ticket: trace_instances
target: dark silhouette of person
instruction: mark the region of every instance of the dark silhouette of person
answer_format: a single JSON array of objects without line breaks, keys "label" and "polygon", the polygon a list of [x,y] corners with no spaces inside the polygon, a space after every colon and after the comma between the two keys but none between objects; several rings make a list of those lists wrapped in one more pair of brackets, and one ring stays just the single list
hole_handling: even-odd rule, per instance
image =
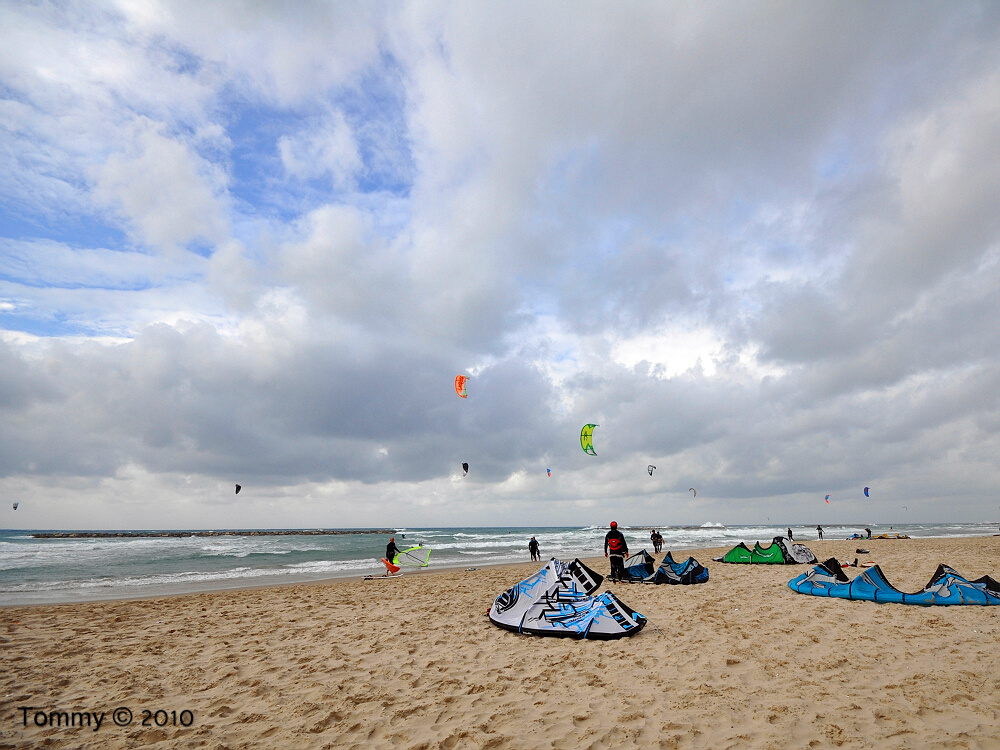
[{"label": "dark silhouette of person", "polygon": [[628,551],[627,544],[623,535],[617,528],[617,523],[613,520],[610,524],[610,530],[606,535],[604,546],[605,556],[610,558],[610,578],[613,582],[622,580],[624,576],[624,557],[628,555]]},{"label": "dark silhouette of person", "polygon": [[789,527],[787,530],[788,538],[789,540],[793,540],[793,537],[791,528]]},{"label": "dark silhouette of person", "polygon": [[396,546],[394,541],[394,537],[391,537],[389,543],[387,544],[385,557],[390,563],[393,562],[395,556],[402,551]]},{"label": "dark silhouette of person", "polygon": [[662,549],[663,539],[662,535],[660,535],[658,531],[654,529],[651,533],[650,538],[655,553],[659,553]]},{"label": "dark silhouette of person", "polygon": [[823,529],[821,525],[817,525],[818,539],[821,540],[823,539]]},{"label": "dark silhouette of person", "polygon": [[531,556],[531,561],[537,561],[540,559],[539,546],[538,542],[534,536],[532,536],[528,544],[528,549]]},{"label": "dark silhouette of person", "polygon": [[870,539],[871,539],[872,535],[872,533],[871,529],[866,527],[865,529],[864,529],[867,534],[867,538]]}]

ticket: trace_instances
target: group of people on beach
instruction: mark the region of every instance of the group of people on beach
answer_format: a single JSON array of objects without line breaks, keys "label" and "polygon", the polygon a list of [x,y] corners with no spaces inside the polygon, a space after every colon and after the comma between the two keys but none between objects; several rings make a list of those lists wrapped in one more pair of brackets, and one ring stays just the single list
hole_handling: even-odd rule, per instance
[{"label": "group of people on beach", "polygon": [[[624,560],[628,555],[628,546],[624,536],[617,528],[617,522],[611,521],[609,530],[606,535],[604,545],[605,557],[609,557],[611,570],[610,581],[621,581],[624,577]],[[540,561],[540,549],[536,537],[532,536],[528,544],[528,548],[532,561]],[[663,537],[654,529],[651,536],[655,551],[659,552],[662,547]]]}]

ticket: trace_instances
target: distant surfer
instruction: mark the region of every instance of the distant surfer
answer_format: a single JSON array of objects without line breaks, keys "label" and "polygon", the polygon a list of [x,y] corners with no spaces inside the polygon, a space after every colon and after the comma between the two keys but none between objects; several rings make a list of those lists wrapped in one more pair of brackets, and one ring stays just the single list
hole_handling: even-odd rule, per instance
[{"label": "distant surfer", "polygon": [[624,558],[628,553],[627,544],[623,535],[617,528],[617,523],[611,520],[609,532],[606,535],[604,546],[605,556],[610,558],[610,577],[611,581],[621,581],[624,576]]},{"label": "distant surfer", "polygon": [[819,540],[823,540],[823,529],[821,525],[817,525],[816,530],[817,528],[818,538]]},{"label": "distant surfer", "polygon": [[532,536],[530,542],[529,540],[528,548],[532,561],[536,561],[540,560],[539,544],[534,536]]},{"label": "distant surfer", "polygon": [[789,527],[787,530],[788,539],[791,541],[792,539],[793,541],[793,537],[791,528]]}]

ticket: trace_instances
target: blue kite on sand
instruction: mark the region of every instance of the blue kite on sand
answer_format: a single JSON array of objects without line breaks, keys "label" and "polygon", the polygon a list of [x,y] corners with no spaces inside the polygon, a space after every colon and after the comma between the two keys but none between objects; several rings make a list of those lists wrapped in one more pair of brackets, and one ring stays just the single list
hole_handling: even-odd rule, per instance
[{"label": "blue kite on sand", "polygon": [[1000,605],[1000,583],[988,576],[972,581],[966,579],[949,566],[940,564],[924,589],[913,594],[901,592],[889,583],[878,564],[851,580],[844,572],[836,558],[831,558],[808,572],[790,581],[787,586],[799,593],[827,597],[880,602],[922,605]]},{"label": "blue kite on sand", "polygon": [[704,583],[709,580],[709,571],[692,557],[688,557],[684,562],[676,562],[673,558],[669,550],[657,570],[643,581],[643,583],[660,584],[679,584],[686,585]]}]

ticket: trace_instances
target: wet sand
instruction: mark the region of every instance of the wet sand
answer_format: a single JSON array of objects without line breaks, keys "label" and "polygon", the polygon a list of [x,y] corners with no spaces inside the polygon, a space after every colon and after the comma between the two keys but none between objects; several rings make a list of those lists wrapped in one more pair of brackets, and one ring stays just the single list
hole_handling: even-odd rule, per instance
[{"label": "wet sand", "polygon": [[[710,582],[696,586],[612,585],[617,596],[651,620],[637,637],[607,643],[521,636],[492,627],[485,614],[494,596],[540,567],[534,564],[422,573],[394,579],[346,580],[137,600],[0,609],[0,693],[3,697],[0,748],[175,748],[619,748],[1000,748],[1000,673],[995,662],[1000,626],[1000,607],[920,607],[823,599],[793,593],[785,584],[809,566],[737,566],[711,562],[724,549],[692,551],[710,570]],[[897,588],[918,591],[942,561],[968,577],[1000,576],[1000,538],[805,542],[819,558],[876,560]],[[128,707],[134,719],[127,727],[115,726],[112,711]],[[606,574],[604,558],[586,562]]]}]

